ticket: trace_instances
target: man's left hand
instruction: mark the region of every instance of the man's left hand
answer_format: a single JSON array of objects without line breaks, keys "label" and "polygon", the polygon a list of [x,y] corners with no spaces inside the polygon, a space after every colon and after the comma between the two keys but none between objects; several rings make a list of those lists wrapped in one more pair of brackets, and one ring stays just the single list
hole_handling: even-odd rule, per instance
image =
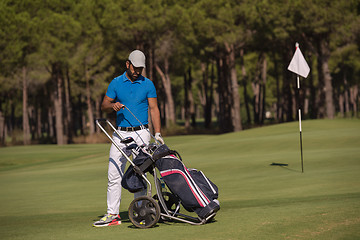
[{"label": "man's left hand", "polygon": [[155,133],[155,139],[162,144],[164,144],[164,141],[160,133]]}]

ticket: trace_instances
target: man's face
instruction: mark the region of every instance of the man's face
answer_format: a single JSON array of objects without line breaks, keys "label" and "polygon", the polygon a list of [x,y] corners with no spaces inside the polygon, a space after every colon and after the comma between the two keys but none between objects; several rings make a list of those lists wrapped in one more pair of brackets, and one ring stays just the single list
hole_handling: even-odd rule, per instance
[{"label": "man's face", "polygon": [[130,63],[132,62],[128,61],[126,62],[127,70],[128,77],[130,77],[132,81],[135,81],[141,74],[143,70],[143,67],[135,67]]}]

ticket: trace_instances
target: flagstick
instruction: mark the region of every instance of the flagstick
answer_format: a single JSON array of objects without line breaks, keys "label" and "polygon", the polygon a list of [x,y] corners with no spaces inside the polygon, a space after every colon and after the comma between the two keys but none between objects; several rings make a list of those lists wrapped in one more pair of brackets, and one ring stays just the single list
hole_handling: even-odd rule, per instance
[{"label": "flagstick", "polygon": [[303,161],[302,140],[301,118],[301,109],[302,107],[300,101],[300,84],[299,75],[305,78],[307,77],[310,71],[310,69],[306,61],[301,52],[299,47],[299,43],[296,42],[295,46],[296,48],[295,52],[291,61],[288,67],[288,70],[292,72],[297,74],[297,85],[298,91],[299,117],[300,138],[301,159],[302,172],[304,172]]},{"label": "flagstick", "polygon": [[300,138],[300,144],[301,156],[301,160],[302,174],[304,171],[303,162],[303,158],[302,141],[302,135],[301,118],[301,113],[300,96],[299,98],[300,94],[300,84],[299,75],[297,75],[297,79],[298,93],[299,109],[299,122]]},{"label": "flagstick", "polygon": [[300,136],[300,145],[301,155],[301,159],[302,173],[304,172],[303,161],[303,157],[302,142],[302,136],[301,121],[301,110],[299,107],[299,120]]}]

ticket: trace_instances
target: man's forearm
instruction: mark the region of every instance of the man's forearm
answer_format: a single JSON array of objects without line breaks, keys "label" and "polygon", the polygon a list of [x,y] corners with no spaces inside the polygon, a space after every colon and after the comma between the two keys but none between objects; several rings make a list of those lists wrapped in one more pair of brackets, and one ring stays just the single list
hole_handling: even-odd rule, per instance
[{"label": "man's forearm", "polygon": [[102,106],[101,104],[101,109],[103,112],[110,113],[115,110],[113,108],[114,103],[107,101],[103,101]]},{"label": "man's forearm", "polygon": [[124,107],[124,105],[119,102],[115,102],[115,100],[110,98],[106,96],[105,96],[102,103],[101,108],[101,110],[107,113],[111,113],[113,111],[118,111]]},{"label": "man's forearm", "polygon": [[155,109],[151,111],[151,116],[152,122],[154,129],[155,133],[159,132],[160,134],[161,130],[161,126],[160,113],[158,109]]}]

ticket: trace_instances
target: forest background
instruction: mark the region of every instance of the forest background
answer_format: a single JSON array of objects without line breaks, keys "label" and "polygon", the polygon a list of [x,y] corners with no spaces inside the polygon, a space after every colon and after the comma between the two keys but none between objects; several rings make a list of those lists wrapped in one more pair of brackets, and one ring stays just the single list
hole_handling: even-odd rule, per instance
[{"label": "forest background", "polygon": [[[108,85],[113,78],[123,73],[128,55],[134,49],[141,49],[147,57],[147,67],[144,73],[156,85],[164,135],[198,133],[222,133],[241,130],[266,124],[294,121],[298,118],[298,108],[302,109],[304,119],[347,117],[358,118],[360,65],[360,1],[356,0],[272,0],[136,0],[132,1],[118,0],[0,0],[0,145],[48,143],[65,144],[84,141],[96,141],[98,129],[93,121],[99,117],[113,119],[114,115],[107,116],[101,112],[100,105]],[[301,50],[311,69],[310,74],[306,79],[301,78],[301,90],[297,90],[296,75],[288,71],[287,67],[294,53],[296,41],[300,44]]]}]

